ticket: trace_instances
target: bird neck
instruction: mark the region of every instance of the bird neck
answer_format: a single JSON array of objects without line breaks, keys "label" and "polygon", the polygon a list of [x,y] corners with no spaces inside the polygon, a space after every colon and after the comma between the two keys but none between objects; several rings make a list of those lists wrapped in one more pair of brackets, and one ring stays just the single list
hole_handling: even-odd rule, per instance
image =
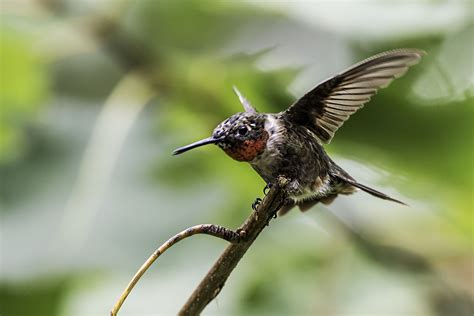
[{"label": "bird neck", "polygon": [[249,162],[253,160],[265,151],[265,149],[269,135],[266,130],[263,129],[259,136],[259,137],[244,140],[243,142],[224,148],[224,152],[232,158],[238,161],[244,161]]}]

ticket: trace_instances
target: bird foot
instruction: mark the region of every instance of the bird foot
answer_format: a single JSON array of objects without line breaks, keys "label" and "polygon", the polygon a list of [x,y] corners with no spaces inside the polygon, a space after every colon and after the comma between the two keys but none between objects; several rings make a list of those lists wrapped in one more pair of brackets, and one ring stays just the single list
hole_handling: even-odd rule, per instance
[{"label": "bird foot", "polygon": [[263,190],[264,195],[267,195],[268,191],[269,190],[270,190],[273,185],[273,184],[269,182],[270,183],[267,183]]},{"label": "bird foot", "polygon": [[277,217],[277,212],[276,212],[270,217],[269,217],[266,223],[266,226],[269,226],[271,219],[276,219]]},{"label": "bird foot", "polygon": [[257,207],[261,204],[262,200],[262,199],[257,197],[253,203],[252,204],[252,209],[255,211],[257,211]]}]

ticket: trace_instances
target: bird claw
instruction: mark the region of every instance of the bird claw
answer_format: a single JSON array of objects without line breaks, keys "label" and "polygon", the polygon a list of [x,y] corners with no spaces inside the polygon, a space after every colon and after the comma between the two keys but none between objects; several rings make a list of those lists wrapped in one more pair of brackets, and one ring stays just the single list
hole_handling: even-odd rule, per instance
[{"label": "bird claw", "polygon": [[269,226],[270,222],[273,217],[273,219],[277,218],[277,212],[276,212],[269,218],[268,219],[266,223],[266,226]]},{"label": "bird claw", "polygon": [[257,211],[257,207],[261,204],[262,200],[261,198],[256,198],[254,202],[252,204],[252,209],[255,211]]},{"label": "bird claw", "polygon": [[264,195],[267,195],[268,191],[269,190],[270,190],[273,184],[271,183],[267,183],[263,190]]}]

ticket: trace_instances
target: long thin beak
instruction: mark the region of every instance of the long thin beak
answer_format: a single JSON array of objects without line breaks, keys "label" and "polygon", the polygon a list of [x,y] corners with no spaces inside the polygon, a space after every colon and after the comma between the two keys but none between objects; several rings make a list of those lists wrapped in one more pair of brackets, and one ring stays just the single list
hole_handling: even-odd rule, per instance
[{"label": "long thin beak", "polygon": [[185,152],[194,148],[209,144],[214,144],[218,142],[220,140],[213,137],[209,137],[209,138],[204,139],[185,146],[179,148],[173,151],[173,155],[177,155]]}]

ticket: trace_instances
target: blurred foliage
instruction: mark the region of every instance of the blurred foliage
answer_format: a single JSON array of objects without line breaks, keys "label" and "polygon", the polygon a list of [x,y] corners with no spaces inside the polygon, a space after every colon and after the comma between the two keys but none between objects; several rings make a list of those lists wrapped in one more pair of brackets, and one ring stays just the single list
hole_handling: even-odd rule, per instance
[{"label": "blurred foliage", "polygon": [[4,315],[17,315],[22,316],[45,315],[59,315],[61,310],[61,302],[65,299],[67,287],[67,282],[54,280],[34,280],[34,282],[30,282],[30,284],[3,284],[0,288],[0,312]]},{"label": "blurred foliage", "polygon": [[32,37],[3,23],[0,26],[0,68],[2,72],[0,82],[0,165],[13,162],[21,157],[27,149],[28,135],[28,128],[33,122],[41,109],[47,93],[49,84],[46,69],[38,56],[32,48]]},{"label": "blurred foliage", "polygon": [[194,55],[206,54],[225,43],[234,32],[238,30],[238,25],[252,21],[259,16],[259,12],[237,2],[231,1],[194,0],[178,1],[162,1],[144,0],[146,1],[130,2],[123,20],[123,30],[142,44],[142,49],[152,54],[154,58],[161,59],[173,58],[175,54],[187,53]]},{"label": "blurred foliage", "polygon": [[[290,314],[338,313],[330,307],[351,306],[361,298],[370,297],[389,285],[403,288],[419,307],[429,304],[427,315],[470,315],[472,297],[455,287],[464,285],[471,270],[462,268],[472,263],[473,199],[473,89],[463,65],[472,61],[473,47],[466,39],[473,31],[472,18],[466,27],[442,34],[416,31],[386,40],[362,40],[304,24],[268,8],[258,7],[235,1],[188,0],[176,1],[124,1],[80,6],[74,1],[48,0],[35,2],[30,13],[3,13],[16,23],[2,23],[0,31],[0,177],[0,206],[16,211],[4,212],[7,225],[36,228],[31,235],[56,228],[63,214],[62,204],[52,213],[45,213],[47,227],[37,227],[36,222],[58,198],[65,186],[73,186],[66,180],[54,182],[55,176],[75,174],[83,172],[78,157],[88,150],[87,144],[107,110],[98,107],[114,90],[121,77],[132,70],[139,72],[155,90],[155,96],[142,116],[152,120],[152,127],[126,145],[119,155],[134,157],[125,163],[145,169],[126,169],[129,175],[106,180],[103,196],[129,207],[125,213],[93,215],[105,222],[104,227],[94,221],[96,230],[79,231],[94,242],[76,250],[81,256],[66,264],[38,245],[41,239],[31,241],[53,264],[47,278],[31,277],[31,283],[10,281],[4,275],[0,280],[0,312],[4,315],[64,315],[61,305],[71,293],[67,282],[57,281],[57,265],[65,264],[71,275],[76,277],[92,266],[105,272],[110,264],[104,257],[113,257],[113,245],[118,246],[117,257],[128,258],[143,254],[168,232],[194,221],[210,221],[232,227],[238,226],[245,217],[254,198],[260,195],[264,183],[247,164],[234,162],[213,146],[204,147],[189,154],[173,158],[169,155],[175,147],[208,136],[219,122],[242,109],[231,88],[235,84],[260,112],[282,111],[295,100],[287,89],[305,68],[300,65],[262,67],[261,61],[275,54],[278,48],[242,47],[229,51],[228,46],[253,35],[267,44],[267,33],[257,33],[261,28],[276,29],[276,25],[313,32],[316,42],[323,31],[343,42],[354,62],[381,51],[399,47],[418,47],[428,52],[422,62],[386,89],[381,90],[366,107],[345,123],[327,149],[330,153],[382,171],[378,185],[395,188],[414,202],[413,216],[395,223],[381,219],[380,228],[362,224],[360,228],[375,230],[358,234],[329,221],[319,205],[307,215],[291,214],[271,226],[272,234],[262,236],[245,259],[244,270],[237,271],[235,301],[230,305],[235,315]],[[424,89],[434,95],[436,74],[447,88],[443,98],[424,99],[412,89],[423,79],[427,84]],[[310,223],[314,216],[334,237],[324,239]],[[377,219],[378,204],[368,196],[362,207]],[[20,243],[8,250],[19,267],[25,258],[16,255],[25,246]],[[88,39],[86,52],[66,51],[84,38]],[[194,253],[182,255],[182,260],[201,255],[207,258],[204,250],[191,249]],[[138,208],[128,197],[134,190],[140,191]],[[64,243],[64,249],[70,250],[68,240],[57,240],[53,234],[47,242]],[[77,115],[85,108],[94,112],[93,118]],[[95,249],[107,238],[111,240],[108,248]],[[43,143],[37,133],[55,135]],[[442,279],[457,273],[462,276],[445,283]],[[86,147],[79,149],[75,137],[82,137]],[[32,151],[36,147],[58,147],[48,151]],[[200,203],[208,212],[195,215]],[[325,66],[325,61],[315,60],[312,65]],[[184,209],[173,213],[174,202]],[[50,126],[37,124],[41,116]],[[427,210],[438,217],[419,215]],[[287,34],[276,34],[285,43]],[[120,117],[108,124],[121,124]],[[161,194],[158,203],[154,198],[155,193]],[[58,36],[64,29],[72,33]],[[106,290],[115,295],[116,287]],[[313,86],[323,78],[314,78]],[[144,209],[158,213],[140,213]],[[206,197],[195,197],[199,191]],[[112,233],[106,229],[117,226]]]}]

